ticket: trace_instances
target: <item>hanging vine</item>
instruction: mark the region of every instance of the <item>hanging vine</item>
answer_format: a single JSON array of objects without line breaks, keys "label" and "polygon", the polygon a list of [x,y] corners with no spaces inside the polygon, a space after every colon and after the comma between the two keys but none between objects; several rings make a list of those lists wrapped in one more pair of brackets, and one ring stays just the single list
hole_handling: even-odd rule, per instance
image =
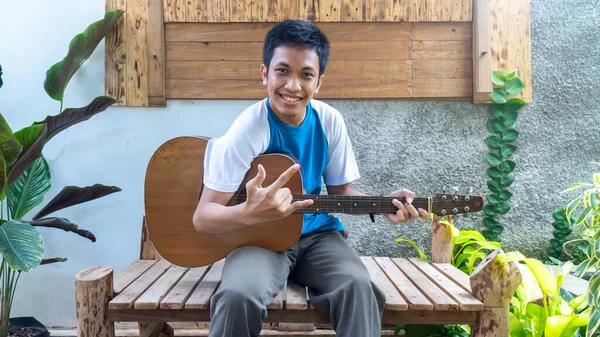
[{"label": "hanging vine", "polygon": [[517,76],[517,70],[509,72],[494,71],[492,78],[494,85],[492,96],[493,102],[490,107],[492,118],[488,119],[487,128],[493,134],[484,139],[490,151],[485,156],[490,166],[487,170],[488,180],[487,185],[491,193],[487,197],[487,202],[483,209],[485,215],[483,221],[486,229],[481,232],[489,241],[500,241],[500,235],[504,229],[500,222],[499,218],[510,210],[509,201],[513,194],[507,189],[514,182],[514,171],[516,164],[511,158],[517,149],[514,143],[520,134],[513,126],[518,118],[518,110],[525,105],[524,101],[518,98],[508,98],[521,93],[525,82]]}]

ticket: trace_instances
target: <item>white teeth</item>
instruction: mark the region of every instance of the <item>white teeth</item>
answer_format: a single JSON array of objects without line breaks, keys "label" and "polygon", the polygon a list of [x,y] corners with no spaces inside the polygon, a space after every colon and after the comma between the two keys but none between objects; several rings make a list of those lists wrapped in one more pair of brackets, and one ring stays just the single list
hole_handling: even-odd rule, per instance
[{"label": "white teeth", "polygon": [[285,100],[289,102],[296,102],[300,100],[300,98],[287,97],[282,95],[281,97]]}]

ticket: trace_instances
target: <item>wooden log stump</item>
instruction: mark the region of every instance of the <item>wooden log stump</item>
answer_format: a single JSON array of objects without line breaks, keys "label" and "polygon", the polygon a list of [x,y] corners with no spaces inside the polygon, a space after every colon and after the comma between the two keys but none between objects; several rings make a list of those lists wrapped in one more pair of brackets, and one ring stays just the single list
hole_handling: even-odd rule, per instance
[{"label": "wooden log stump", "polygon": [[520,283],[522,278],[518,266],[515,262],[504,263],[500,263],[497,258],[498,254],[502,253],[502,250],[497,250],[486,257],[478,266],[470,277],[470,283],[473,295],[483,302],[485,308],[477,314],[476,322],[473,326],[471,332],[471,337],[507,337],[509,330],[509,306],[510,300]]},{"label": "wooden log stump", "polygon": [[76,301],[77,337],[115,337],[114,323],[106,321],[105,316],[107,305],[114,295],[113,280],[113,271],[111,267],[99,266],[86,269],[76,274],[75,286],[76,288]]},{"label": "wooden log stump", "polygon": [[[432,250],[431,254],[433,263],[451,263],[452,255],[452,235],[450,226],[446,225],[445,223],[441,223],[441,217],[437,215],[434,215],[432,227]],[[448,215],[447,218],[449,223],[453,224],[452,215]]]}]

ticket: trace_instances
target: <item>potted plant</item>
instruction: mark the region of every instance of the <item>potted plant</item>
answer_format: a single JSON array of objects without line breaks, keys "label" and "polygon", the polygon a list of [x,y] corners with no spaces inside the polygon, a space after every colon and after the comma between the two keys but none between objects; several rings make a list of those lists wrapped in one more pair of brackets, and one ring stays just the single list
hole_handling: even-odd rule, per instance
[{"label": "potted plant", "polygon": [[[50,227],[72,232],[95,242],[95,237],[91,232],[82,229],[67,219],[49,215],[61,209],[93,200],[121,190],[117,187],[98,184],[85,187],[65,186],[54,198],[32,217],[27,216],[31,210],[42,203],[45,195],[51,188],[51,179],[49,167],[42,155],[43,148],[54,136],[73,125],[86,120],[114,104],[117,100],[104,96],[97,97],[86,107],[63,109],[63,96],[70,79],[93,52],[99,43],[119,20],[123,13],[121,10],[106,12],[104,18],[91,24],[81,33],[75,36],[70,43],[68,54],[59,62],[50,67],[46,74],[44,85],[45,91],[51,98],[60,102],[59,112],[14,133],[0,112],[0,253],[3,259],[0,268],[0,337],[15,336],[49,336],[44,326],[31,318],[19,318],[9,319],[13,300],[20,274],[24,272],[30,272],[40,265],[66,261],[66,258],[58,257],[44,258],[44,241],[36,227]],[[2,85],[2,70],[0,66],[0,88]]]}]

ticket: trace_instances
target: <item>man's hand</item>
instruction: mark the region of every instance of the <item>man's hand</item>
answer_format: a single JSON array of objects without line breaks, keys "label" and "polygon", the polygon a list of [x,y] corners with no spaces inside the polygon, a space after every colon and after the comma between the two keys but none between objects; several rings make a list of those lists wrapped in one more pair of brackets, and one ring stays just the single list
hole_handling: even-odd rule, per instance
[{"label": "man's hand", "polygon": [[411,204],[415,197],[415,194],[411,191],[405,189],[401,189],[386,196],[389,197],[399,197],[397,198],[405,197],[406,199],[405,205],[397,199],[393,199],[392,203],[398,208],[397,212],[393,214],[384,214],[388,219],[395,224],[401,223],[405,223],[411,220],[419,218],[426,220],[429,219],[429,215],[427,211],[421,208],[417,209]]},{"label": "man's hand", "polygon": [[299,171],[300,165],[298,164],[293,165],[280,175],[279,178],[268,187],[262,187],[266,174],[264,167],[258,164],[258,172],[256,176],[246,184],[247,194],[247,199],[245,203],[244,214],[249,224],[254,224],[276,220],[284,218],[300,208],[312,205],[313,201],[311,199],[293,202],[293,198],[290,189],[283,187],[293,175]]}]

